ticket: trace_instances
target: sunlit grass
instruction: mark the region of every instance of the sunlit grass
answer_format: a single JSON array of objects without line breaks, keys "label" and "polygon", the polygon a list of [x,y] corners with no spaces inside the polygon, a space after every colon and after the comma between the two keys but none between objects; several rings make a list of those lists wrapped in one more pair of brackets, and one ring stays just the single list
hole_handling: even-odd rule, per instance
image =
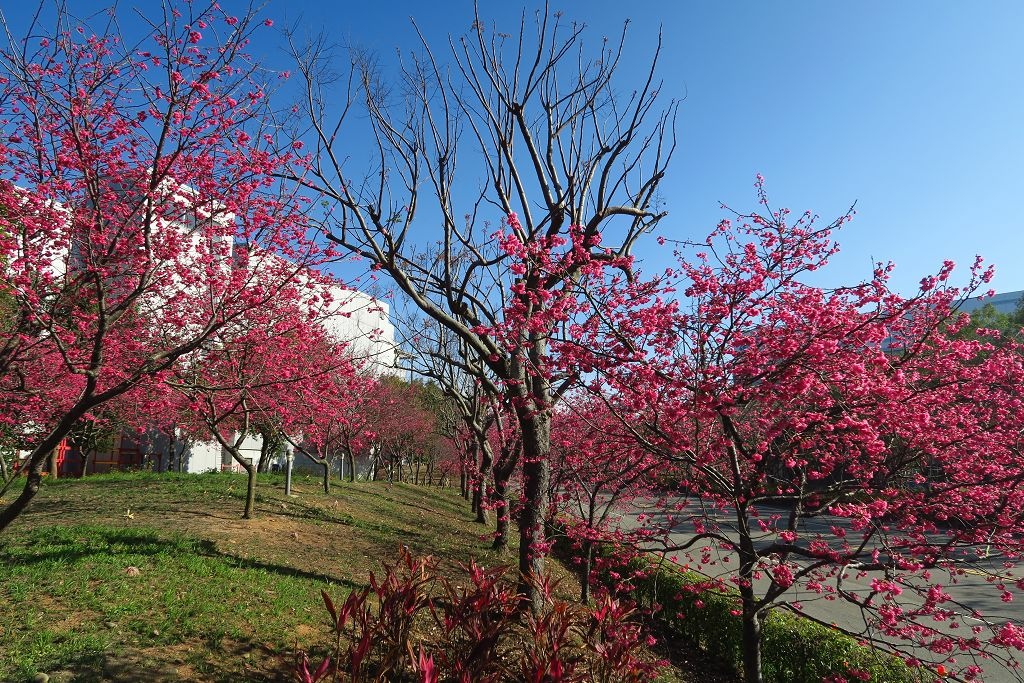
[{"label": "sunlit grass", "polygon": [[181,678],[196,680],[279,680],[287,670],[294,645],[316,646],[325,618],[319,602],[320,588],[339,596],[358,585],[402,544],[452,563],[475,557],[486,565],[512,561],[491,552],[482,527],[473,523],[466,503],[445,489],[376,483],[336,484],[330,497],[321,493],[317,479],[298,477],[295,487],[298,497],[285,497],[280,476],[261,476],[256,519],[240,521],[245,481],[237,475],[108,474],[79,480],[48,481],[31,508],[0,539],[0,561],[6,572],[0,587],[0,680],[28,680],[37,672],[74,671],[76,681],[101,680],[127,668],[151,668],[151,680]]}]

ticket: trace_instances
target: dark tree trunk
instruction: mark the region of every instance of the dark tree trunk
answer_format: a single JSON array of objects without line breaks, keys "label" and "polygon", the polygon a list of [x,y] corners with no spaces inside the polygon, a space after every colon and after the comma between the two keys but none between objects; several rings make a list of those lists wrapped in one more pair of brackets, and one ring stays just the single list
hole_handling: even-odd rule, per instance
[{"label": "dark tree trunk", "polygon": [[488,500],[487,480],[483,473],[481,473],[474,493],[476,510],[476,515],[475,522],[486,525],[490,523],[487,507]]},{"label": "dark tree trunk", "polygon": [[743,677],[744,683],[763,683],[761,656],[761,637],[762,615],[758,607],[753,585],[754,573],[758,560],[758,556],[748,525],[746,505],[740,502],[736,511],[737,526],[739,538],[739,590],[742,606],[742,641]]},{"label": "dark tree trunk", "polygon": [[487,488],[487,478],[493,463],[493,454],[490,446],[486,441],[485,435],[478,444],[477,449],[481,455],[481,459],[477,475],[477,484],[475,493],[476,499],[476,522],[482,524],[489,524],[489,516],[487,512],[488,495]]},{"label": "dark tree trunk", "polygon": [[[474,441],[469,441],[466,446],[466,450],[460,473],[461,479],[462,493],[463,499],[470,500],[474,492],[473,479],[471,472],[475,472],[477,459],[476,452],[476,446]],[[471,511],[475,512],[477,508],[473,507]]]},{"label": "dark tree trunk", "polygon": [[[178,440],[171,431],[172,435],[170,441],[170,451],[173,461],[173,471],[180,473],[184,471],[184,461],[186,448],[189,443],[188,439]],[[169,470],[171,466],[169,465]]]},{"label": "dark tree trunk", "polygon": [[521,406],[519,418],[522,437],[523,457],[522,469],[524,482],[523,507],[519,520],[520,532],[519,566],[521,591],[526,597],[533,614],[540,614],[544,607],[544,598],[537,583],[544,573],[546,549],[546,537],[544,523],[544,515],[548,506],[548,481],[550,474],[549,450],[550,446],[550,416],[544,411],[533,411],[529,406]]},{"label": "dark tree trunk", "polygon": [[586,605],[590,603],[590,576],[593,562],[594,544],[591,540],[584,544],[583,552],[579,569],[580,573],[579,579],[581,588],[580,591],[580,603]]},{"label": "dark tree trunk", "polygon": [[270,462],[269,453],[270,449],[266,439],[264,438],[260,451],[257,467],[257,472],[262,473],[266,473],[269,469]]},{"label": "dark tree trunk", "polygon": [[35,463],[30,460],[26,466],[27,474],[27,481],[24,488],[16,499],[0,513],[0,531],[4,530],[27,506],[32,499],[38,492],[42,479],[43,458],[39,458]]},{"label": "dark tree trunk", "polygon": [[[314,453],[308,451],[304,448],[294,443],[290,438],[286,436],[291,448],[294,448],[293,455],[297,457],[300,453],[322,468],[322,486],[325,494],[330,494],[331,462],[327,456],[322,457]],[[292,462],[294,463],[294,457]]]},{"label": "dark tree trunk", "polygon": [[247,475],[247,490],[245,506],[243,514],[243,519],[251,519],[253,515],[256,483],[256,467],[248,461],[240,457],[235,459],[237,459],[246,471]]},{"label": "dark tree trunk", "polygon": [[508,484],[518,465],[521,450],[520,445],[519,442],[503,445],[500,461],[493,466],[494,496],[494,503],[497,520],[497,526],[493,548],[500,551],[507,548],[511,517],[507,498]]},{"label": "dark tree trunk", "polygon": [[742,639],[743,679],[745,683],[763,683],[761,660],[761,614],[753,608],[755,601],[753,591],[749,584],[745,587],[741,586],[740,592],[743,605],[742,614]]},{"label": "dark tree trunk", "polygon": [[245,507],[242,515],[243,519],[252,519],[254,508],[256,482],[257,466],[248,459],[242,457],[237,447],[232,446],[221,440],[222,446],[226,448],[234,461],[241,465],[246,472],[247,476],[247,487]]},{"label": "dark tree trunk", "polygon": [[167,461],[167,472],[180,471],[180,457],[176,452],[176,440],[173,429],[171,429],[168,434]]},{"label": "dark tree trunk", "polygon": [[24,510],[38,492],[42,479],[41,474],[44,461],[49,453],[55,450],[64,439],[70,434],[80,418],[96,404],[91,401],[83,401],[67,412],[48,437],[44,438],[33,450],[28,457],[24,467],[27,472],[27,481],[25,487],[14,501],[0,512],[0,532],[4,531]]},{"label": "dark tree trunk", "polygon": [[47,469],[50,476],[55,479],[59,477],[58,452],[56,448],[51,450],[47,457]]},{"label": "dark tree trunk", "polygon": [[495,477],[493,491],[493,502],[496,519],[496,530],[492,547],[493,550],[500,552],[507,550],[509,533],[509,514],[507,498],[507,479],[501,479],[496,475]]},{"label": "dark tree trunk", "polygon": [[19,496],[0,512],[0,532],[6,529],[24,510],[38,492],[42,478],[42,468],[46,458],[70,432],[80,417],[92,407],[90,404],[81,404],[68,412],[47,438],[43,439],[30,454],[25,465],[27,472],[27,481]]},{"label": "dark tree trunk", "polygon": [[257,469],[258,473],[265,473],[269,471],[271,458],[277,453],[279,441],[276,435],[273,431],[264,429],[260,433],[262,440],[259,459]]},{"label": "dark tree trunk", "polygon": [[88,474],[90,465],[92,465],[96,454],[96,449],[91,449],[82,453],[82,461],[80,477],[81,478]]},{"label": "dark tree trunk", "polygon": [[323,472],[322,479],[324,493],[330,495],[330,463],[325,457],[318,462],[322,468]]},{"label": "dark tree trunk", "polygon": [[246,501],[243,513],[243,519],[251,519],[253,515],[255,496],[257,465],[250,459],[242,457],[240,449],[245,440],[245,436],[249,429],[248,413],[247,412],[244,426],[239,432],[238,438],[232,442],[228,441],[219,430],[215,422],[207,421],[207,426],[212,434],[223,449],[227,451],[233,460],[243,467],[247,475],[247,488]]}]

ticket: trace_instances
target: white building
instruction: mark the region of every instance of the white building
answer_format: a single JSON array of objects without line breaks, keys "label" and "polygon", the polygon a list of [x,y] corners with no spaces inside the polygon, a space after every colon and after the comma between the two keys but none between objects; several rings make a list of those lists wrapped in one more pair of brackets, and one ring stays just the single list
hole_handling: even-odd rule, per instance
[{"label": "white building", "polygon": [[960,304],[959,310],[967,313],[971,313],[987,305],[992,305],[997,313],[1006,314],[1011,314],[1015,312],[1018,306],[1024,297],[1024,290],[996,294],[991,297],[975,297],[967,299]]},{"label": "white building", "polygon": [[[348,344],[354,360],[375,375],[399,375],[394,325],[390,322],[388,305],[363,292],[333,285],[324,305],[321,323],[337,341]],[[175,456],[182,458],[182,471],[201,472],[215,470],[240,472],[244,469],[214,440],[187,443],[180,441]],[[258,463],[263,443],[260,434],[248,434],[240,447],[241,456]]]},{"label": "white building", "polygon": [[377,375],[397,374],[397,347],[395,339],[395,329],[389,318],[389,307],[387,303],[378,300],[363,292],[335,286],[331,288],[331,299],[327,306],[328,315],[323,320],[324,326],[337,341],[348,344],[354,360],[367,366]]}]

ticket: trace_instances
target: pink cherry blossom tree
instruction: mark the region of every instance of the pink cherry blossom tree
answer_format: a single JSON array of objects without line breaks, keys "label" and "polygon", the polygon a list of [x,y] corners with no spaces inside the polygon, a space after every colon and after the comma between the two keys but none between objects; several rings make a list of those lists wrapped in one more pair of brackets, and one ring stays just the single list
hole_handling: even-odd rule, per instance
[{"label": "pink cherry blossom tree", "polygon": [[[255,493],[257,463],[242,455],[241,449],[246,440],[261,432],[265,438],[277,436],[278,432],[298,434],[299,425],[308,428],[308,408],[311,403],[325,410],[343,410],[345,398],[334,389],[343,378],[356,372],[344,345],[335,341],[324,326],[320,311],[307,303],[316,286],[316,278],[302,277],[290,288],[278,289],[275,296],[260,307],[252,309],[222,328],[203,352],[176,366],[167,383],[181,395],[179,422],[190,427],[193,435],[206,431],[247,472],[247,495],[243,518],[252,517]],[[325,478],[330,474],[326,461],[313,451],[309,451],[325,468]],[[291,264],[279,259],[276,267],[291,270]],[[264,272],[261,277],[275,284],[277,278]]]},{"label": "pink cherry blossom tree", "polygon": [[426,400],[428,387],[418,382],[406,382],[395,377],[383,377],[377,384],[374,398],[375,408],[372,413],[370,428],[374,435],[375,453],[375,479],[386,479],[390,482],[405,481],[410,473],[417,480],[417,466],[421,469],[424,461],[434,456],[441,436],[437,433],[436,416],[429,408]]},{"label": "pink cherry blossom tree", "polygon": [[309,371],[309,380],[298,387],[288,388],[274,395],[275,412],[284,417],[281,422],[282,438],[323,469],[323,487],[325,493],[330,493],[330,476],[332,468],[337,464],[343,473],[347,467],[350,480],[354,481],[356,465],[356,454],[368,451],[373,434],[368,430],[372,420],[371,403],[377,392],[377,378],[360,366],[355,358],[339,366],[338,357],[344,353],[330,348],[323,358],[323,364],[330,369],[320,375]]},{"label": "pink cherry blossom tree", "polygon": [[495,457],[487,436],[494,423],[494,417],[489,409],[488,396],[501,393],[490,374],[473,355],[465,353],[464,344],[449,330],[430,319],[422,320],[415,313],[399,323],[402,329],[409,331],[404,345],[413,351],[405,357],[409,370],[437,385],[444,394],[449,417],[458,427],[448,426],[448,431],[456,435],[462,452],[464,493],[469,499],[478,524],[489,524],[487,502],[490,470]]},{"label": "pink cherry blossom tree", "polygon": [[971,679],[979,672],[975,659],[1024,645],[1019,625],[990,622],[957,600],[950,586],[964,579],[961,562],[995,552],[1001,560],[993,569],[992,586],[1010,600],[1021,545],[1024,461],[1020,448],[1022,356],[1014,344],[997,345],[984,330],[968,339],[957,333],[969,320],[955,311],[956,303],[987,282],[992,272],[975,263],[966,288],[951,287],[952,262],[922,280],[920,292],[908,299],[889,289],[890,265],[878,264],[868,281],[827,289],[814,282],[838,248],[831,236],[850,216],[823,227],[809,212],[793,220],[787,210],[771,211],[762,190],[763,212],[723,221],[703,244],[679,244],[679,302],[641,294],[642,307],[611,310],[590,328],[603,354],[591,360],[598,377],[590,387],[616,400],[609,404],[639,446],[682,469],[679,499],[663,510],[668,526],[689,536],[665,543],[666,551],[687,553],[689,563],[718,576],[708,585],[731,585],[739,592],[737,611],[743,623],[743,667],[746,681],[761,682],[760,635],[766,611],[781,606],[801,613],[811,600],[857,608],[867,626],[854,634],[913,659],[928,649],[943,667]]},{"label": "pink cherry blossom tree", "polygon": [[[37,495],[44,459],[79,421],[107,402],[172,369],[179,362],[202,350],[224,326],[265,303],[322,256],[308,241],[300,207],[274,180],[275,174],[296,163],[295,150],[275,152],[263,122],[272,120],[264,84],[277,76],[264,72],[244,51],[260,25],[255,15],[233,16],[216,5],[189,5],[177,9],[166,4],[145,26],[143,37],[119,34],[112,20],[97,30],[74,19],[62,4],[51,18],[42,11],[24,39],[13,42],[0,53],[0,169],[0,287],[15,309],[0,338],[0,384],[5,394],[1,419],[7,424],[28,425],[27,483],[16,499],[0,512],[0,530],[6,528]],[[292,261],[294,270],[275,270],[273,283],[261,266],[282,254]],[[247,267],[231,268],[232,254],[245,254]]]},{"label": "pink cherry blossom tree", "polygon": [[651,529],[643,526],[631,527],[620,524],[622,516],[632,511],[635,504],[644,502],[654,507],[662,500],[664,480],[672,476],[673,468],[661,458],[640,446],[605,400],[580,393],[567,398],[555,414],[552,430],[552,470],[551,485],[552,515],[557,515],[568,538],[578,549],[581,603],[589,602],[595,551],[600,543],[612,543],[619,546],[637,547],[650,540]]}]

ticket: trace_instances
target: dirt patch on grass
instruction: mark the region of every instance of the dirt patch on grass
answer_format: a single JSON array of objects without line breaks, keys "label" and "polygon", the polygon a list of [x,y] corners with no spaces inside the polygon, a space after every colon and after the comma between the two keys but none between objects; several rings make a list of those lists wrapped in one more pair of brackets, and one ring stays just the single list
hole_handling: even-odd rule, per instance
[{"label": "dirt patch on grass", "polygon": [[105,654],[100,674],[102,680],[123,683],[171,683],[245,680],[250,681],[275,681],[290,680],[291,667],[289,658],[270,649],[236,641],[226,640],[220,643],[215,657],[209,657],[207,645],[199,641],[149,648],[127,648]]},{"label": "dirt patch on grass", "polygon": [[102,616],[94,611],[77,607],[72,609],[60,601],[47,594],[40,594],[34,602],[34,609],[39,616],[47,621],[48,627],[56,631],[73,632],[79,629],[85,624],[96,621]]}]

